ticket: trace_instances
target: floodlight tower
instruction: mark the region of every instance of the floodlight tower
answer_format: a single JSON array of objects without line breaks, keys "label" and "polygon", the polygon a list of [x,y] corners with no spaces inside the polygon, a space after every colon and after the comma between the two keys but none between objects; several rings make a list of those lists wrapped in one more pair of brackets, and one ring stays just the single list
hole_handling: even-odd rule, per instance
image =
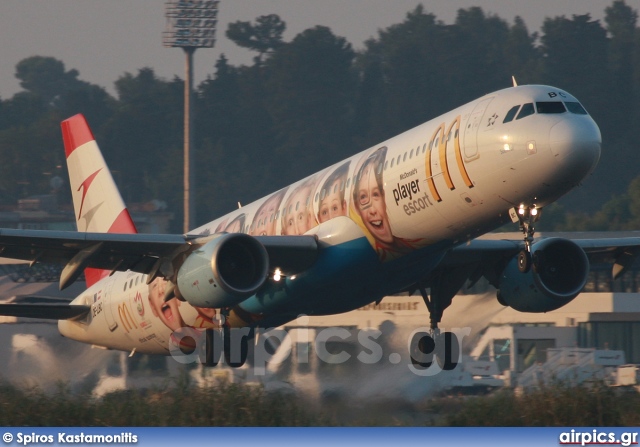
[{"label": "floodlight tower", "polygon": [[195,181],[193,158],[195,151],[192,143],[193,133],[193,57],[196,48],[213,48],[215,41],[215,33],[217,24],[218,0],[168,0],[165,4],[165,14],[167,21],[166,29],[163,33],[163,46],[172,48],[179,47],[184,50],[186,56],[184,98],[184,220],[183,229],[186,234],[195,222],[195,210],[192,192]]}]

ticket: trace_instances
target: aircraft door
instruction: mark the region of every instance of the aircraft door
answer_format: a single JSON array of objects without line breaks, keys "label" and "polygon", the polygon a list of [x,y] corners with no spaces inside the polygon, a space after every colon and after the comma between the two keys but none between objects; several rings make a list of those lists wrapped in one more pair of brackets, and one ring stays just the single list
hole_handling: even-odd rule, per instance
[{"label": "aircraft door", "polygon": [[478,131],[481,125],[484,114],[489,104],[493,99],[493,97],[480,101],[474,108],[465,125],[464,138],[464,152],[466,161],[470,161],[478,157],[478,150],[477,139]]}]

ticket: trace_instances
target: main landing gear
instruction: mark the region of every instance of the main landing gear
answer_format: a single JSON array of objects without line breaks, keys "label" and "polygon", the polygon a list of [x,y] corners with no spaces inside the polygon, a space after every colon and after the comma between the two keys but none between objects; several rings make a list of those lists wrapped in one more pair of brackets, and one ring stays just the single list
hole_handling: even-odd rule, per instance
[{"label": "main landing gear", "polygon": [[519,271],[523,273],[527,273],[531,269],[532,261],[531,246],[533,242],[533,237],[535,233],[534,223],[538,221],[540,216],[540,210],[534,205],[530,206],[520,205],[516,212],[520,225],[520,229],[524,236],[524,240],[525,248],[517,254],[517,263]]},{"label": "main landing gear", "polygon": [[[223,324],[221,329],[205,329],[205,365],[210,367],[217,366],[223,354],[225,362],[228,366],[235,368],[243,366],[246,363],[255,333],[255,329],[250,327],[232,328],[227,324]],[[228,310],[222,310],[223,321],[228,321]]]},{"label": "main landing gear", "polygon": [[432,282],[430,298],[423,284],[418,282],[418,287],[430,314],[430,332],[418,332],[414,334],[410,346],[410,357],[413,365],[425,369],[431,367],[433,360],[437,361],[442,370],[452,370],[456,368],[460,357],[460,344],[455,334],[451,332],[441,332],[438,326],[444,311],[451,304],[454,294],[461,288],[454,285],[444,279],[446,275],[442,274],[437,274]]},{"label": "main landing gear", "polygon": [[218,329],[205,329],[205,365],[209,367],[217,366],[220,360],[222,355],[224,355],[225,363],[232,368],[237,368],[243,366],[247,360],[254,335],[254,329],[244,328],[233,329],[228,327],[223,327],[222,330]]}]

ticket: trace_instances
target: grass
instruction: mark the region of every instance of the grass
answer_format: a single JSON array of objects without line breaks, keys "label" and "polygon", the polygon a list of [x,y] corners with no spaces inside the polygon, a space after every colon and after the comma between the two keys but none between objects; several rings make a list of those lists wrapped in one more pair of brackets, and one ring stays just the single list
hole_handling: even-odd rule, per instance
[{"label": "grass", "polygon": [[440,400],[433,403],[436,407],[431,410],[445,414],[443,424],[449,426],[570,426],[574,427],[595,426],[637,426],[640,422],[640,395],[637,391],[612,388],[600,383],[587,386],[571,387],[563,385],[550,386],[519,394],[510,389],[503,389],[486,398]]},{"label": "grass", "polygon": [[504,389],[487,396],[465,397],[437,397],[414,403],[399,400],[353,401],[348,395],[328,401],[314,402],[293,394],[269,393],[260,387],[225,383],[205,388],[197,388],[178,382],[166,387],[148,390],[128,390],[115,392],[100,398],[70,392],[69,387],[61,385],[56,392],[46,393],[36,389],[22,389],[6,384],[0,385],[0,426],[346,426],[432,426],[640,426],[640,396],[635,390],[624,392],[598,384],[592,386],[571,388],[559,385],[520,394]]}]

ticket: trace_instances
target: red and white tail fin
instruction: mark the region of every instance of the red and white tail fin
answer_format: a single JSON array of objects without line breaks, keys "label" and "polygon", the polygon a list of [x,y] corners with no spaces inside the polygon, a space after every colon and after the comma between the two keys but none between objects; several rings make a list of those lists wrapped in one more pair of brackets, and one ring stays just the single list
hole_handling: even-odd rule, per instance
[{"label": "red and white tail fin", "polygon": [[[138,233],[135,226],[84,116],[79,114],[62,122],[61,124],[78,232],[113,233]],[[89,287],[107,275],[109,271],[87,268],[84,273]]]}]

